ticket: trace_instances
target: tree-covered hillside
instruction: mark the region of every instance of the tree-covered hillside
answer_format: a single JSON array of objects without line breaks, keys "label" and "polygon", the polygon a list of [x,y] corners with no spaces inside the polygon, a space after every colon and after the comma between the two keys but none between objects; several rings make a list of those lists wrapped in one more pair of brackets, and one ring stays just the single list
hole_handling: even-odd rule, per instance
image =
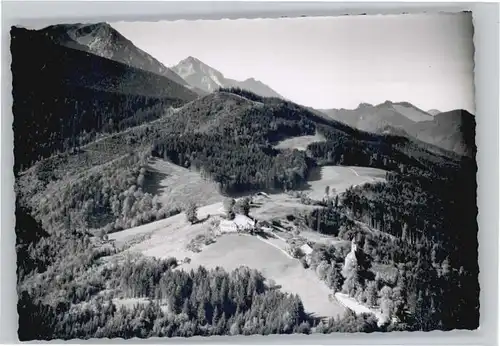
[{"label": "tree-covered hillside", "polygon": [[[154,143],[152,155],[170,160],[184,167],[193,167],[220,184],[222,191],[230,193],[242,192],[254,189],[290,189],[297,188],[307,180],[309,170],[317,163],[368,166],[398,171],[403,167],[408,169],[413,167],[424,170],[454,170],[458,164],[456,158],[436,154],[403,137],[379,135],[358,131],[338,122],[325,119],[293,103],[276,99],[267,99],[240,89],[226,89],[199,99],[187,105],[164,121]],[[307,153],[297,151],[281,151],[272,148],[272,144],[287,138],[305,135],[311,135],[320,132],[328,141],[310,144]]]},{"label": "tree-covered hillside", "polygon": [[13,27],[11,31],[11,40],[13,91],[15,170],[25,169],[34,162],[40,159],[81,145],[97,133],[116,131],[155,119],[162,115],[167,106],[179,106],[198,97],[195,93],[176,83],[162,76],[141,70],[85,52],[58,45],[37,31]]}]

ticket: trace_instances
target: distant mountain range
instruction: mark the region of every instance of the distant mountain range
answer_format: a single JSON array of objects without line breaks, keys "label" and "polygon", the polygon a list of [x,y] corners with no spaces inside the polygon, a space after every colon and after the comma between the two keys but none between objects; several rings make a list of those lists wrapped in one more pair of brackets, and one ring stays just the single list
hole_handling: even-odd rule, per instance
[{"label": "distant mountain range", "polygon": [[206,64],[196,58],[189,56],[189,57],[181,61],[171,69],[175,72],[191,85],[208,93],[214,92],[221,88],[228,88],[235,87],[247,90],[264,97],[271,97],[284,98],[271,88],[263,83],[253,78],[250,78],[243,81],[238,81],[226,78],[221,72]]},{"label": "distant mountain range", "polygon": [[433,116],[437,115],[438,114],[442,112],[436,109],[432,109],[430,110],[429,110],[426,112]]},{"label": "distant mountain range", "polygon": [[355,109],[337,109],[319,110],[329,117],[361,130],[376,133],[412,137],[422,141],[462,155],[472,156],[475,151],[475,133],[471,129],[475,128],[474,116],[465,110],[454,110],[446,112],[433,111],[434,115],[430,114],[407,102],[395,102],[387,101],[379,105],[361,104]]}]

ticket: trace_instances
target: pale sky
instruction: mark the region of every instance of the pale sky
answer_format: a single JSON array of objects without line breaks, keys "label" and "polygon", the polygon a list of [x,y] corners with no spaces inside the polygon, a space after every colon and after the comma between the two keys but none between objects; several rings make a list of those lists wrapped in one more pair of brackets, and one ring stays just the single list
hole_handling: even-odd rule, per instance
[{"label": "pale sky", "polygon": [[460,108],[474,112],[473,61],[473,30],[471,14],[431,14],[378,16],[344,16],[340,17],[218,20],[143,22],[122,22],[110,24],[140,48],[153,56],[168,67],[189,56],[195,57],[223,73],[225,77],[240,80],[252,77],[268,85],[286,98],[303,105],[318,108],[355,108],[362,102],[376,104],[389,100],[397,102],[407,101],[425,110],[436,109],[443,111]]}]

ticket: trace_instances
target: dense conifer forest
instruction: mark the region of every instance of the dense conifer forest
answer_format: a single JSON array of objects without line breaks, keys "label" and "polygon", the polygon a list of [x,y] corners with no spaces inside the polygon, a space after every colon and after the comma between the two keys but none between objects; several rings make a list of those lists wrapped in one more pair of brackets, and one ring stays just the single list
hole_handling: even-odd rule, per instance
[{"label": "dense conifer forest", "polygon": [[[361,187],[348,190],[337,207],[332,203],[303,217],[310,228],[324,234],[334,235],[347,240],[356,239],[361,257],[367,256],[368,262],[391,267],[395,270],[394,277],[387,279],[359,265],[353,280],[348,283],[340,273],[345,255],[336,251],[335,247],[320,247],[315,250],[312,266],[333,290],[346,292],[362,303],[371,306],[376,305],[376,298],[384,289],[390,293],[387,297],[391,316],[397,316],[405,330],[462,329],[474,329],[478,326],[479,311],[478,301],[469,297],[479,295],[478,270],[477,261],[470,260],[477,257],[477,226],[473,221],[478,210],[463,208],[471,206],[464,199],[468,189],[472,190],[474,186],[464,187],[460,194],[460,199],[450,196],[450,192],[458,194],[457,187],[451,189],[439,184],[429,184],[424,187],[416,176],[391,174],[387,183],[367,184]],[[384,233],[376,234],[363,232],[355,221],[360,221]],[[442,189],[441,195],[434,190],[438,185]],[[442,184],[453,184],[443,180]]]}]

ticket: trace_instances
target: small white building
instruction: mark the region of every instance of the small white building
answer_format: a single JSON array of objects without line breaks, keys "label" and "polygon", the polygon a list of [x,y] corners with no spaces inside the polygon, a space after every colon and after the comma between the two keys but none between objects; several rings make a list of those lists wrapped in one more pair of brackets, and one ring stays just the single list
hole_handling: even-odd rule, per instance
[{"label": "small white building", "polygon": [[229,220],[222,220],[220,223],[219,228],[219,232],[220,234],[229,233],[233,233],[237,232],[237,226],[233,221]]},{"label": "small white building", "polygon": [[310,256],[312,254],[313,250],[308,244],[303,244],[300,248],[300,249],[304,254],[306,256]]},{"label": "small white building", "polygon": [[307,264],[311,265],[311,256],[313,252],[313,249],[307,244],[303,244],[300,248],[301,252],[304,254],[304,258]]},{"label": "small white building", "polygon": [[270,198],[270,197],[267,193],[263,192],[259,192],[254,195],[256,196],[261,196],[266,198]]},{"label": "small white building", "polygon": [[233,233],[245,231],[249,231],[255,228],[255,221],[248,217],[243,215],[237,214],[233,220],[221,220],[219,227],[220,234],[229,233]]}]

